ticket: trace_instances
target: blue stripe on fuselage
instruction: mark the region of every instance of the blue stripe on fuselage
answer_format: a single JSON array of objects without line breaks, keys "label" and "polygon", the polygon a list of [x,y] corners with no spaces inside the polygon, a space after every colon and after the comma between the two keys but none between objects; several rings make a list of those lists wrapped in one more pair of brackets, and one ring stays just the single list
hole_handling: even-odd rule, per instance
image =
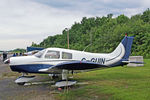
[{"label": "blue stripe on fuselage", "polygon": [[44,72],[39,72],[39,69],[51,68],[50,67],[54,65],[44,64],[26,64],[24,65],[10,65],[11,70],[14,71],[20,72],[31,73],[46,73]]}]

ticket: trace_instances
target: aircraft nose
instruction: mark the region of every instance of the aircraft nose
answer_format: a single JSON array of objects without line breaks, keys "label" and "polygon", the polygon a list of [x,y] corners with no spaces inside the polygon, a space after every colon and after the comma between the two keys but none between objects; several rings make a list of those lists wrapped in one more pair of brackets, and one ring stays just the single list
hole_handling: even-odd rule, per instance
[{"label": "aircraft nose", "polygon": [[9,64],[10,63],[10,59],[6,59],[4,62],[4,64]]}]

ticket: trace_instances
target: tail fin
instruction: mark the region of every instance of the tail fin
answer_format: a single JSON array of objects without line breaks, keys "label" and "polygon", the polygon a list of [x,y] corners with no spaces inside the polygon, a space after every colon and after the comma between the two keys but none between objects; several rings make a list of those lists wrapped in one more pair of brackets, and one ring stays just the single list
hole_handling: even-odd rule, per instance
[{"label": "tail fin", "polygon": [[122,59],[127,60],[128,60],[129,57],[131,52],[132,42],[133,44],[133,38],[135,37],[131,37],[125,36],[121,42],[123,45],[125,49],[125,53]]},{"label": "tail fin", "polygon": [[123,63],[121,62],[123,61],[128,61],[129,55],[130,57],[132,42],[133,44],[133,37],[131,37],[125,36],[121,42],[113,52],[109,54],[110,58],[107,60],[105,61],[109,63],[107,64],[113,66],[117,66]]},{"label": "tail fin", "polygon": [[129,61],[128,59],[130,55],[131,51],[132,44],[133,42],[133,38],[135,37],[129,37],[128,36],[124,37],[124,38],[121,43],[122,43],[125,49],[125,53],[122,59],[122,63],[126,64],[130,63],[137,64],[144,64],[144,62],[142,61]]}]

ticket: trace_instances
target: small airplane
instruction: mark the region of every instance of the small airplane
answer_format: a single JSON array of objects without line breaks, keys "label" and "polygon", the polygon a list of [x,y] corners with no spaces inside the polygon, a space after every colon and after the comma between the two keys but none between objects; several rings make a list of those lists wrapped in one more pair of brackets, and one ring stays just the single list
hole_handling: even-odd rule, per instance
[{"label": "small airplane", "polygon": [[15,82],[18,84],[22,85],[34,79],[34,76],[24,76],[24,74],[31,73],[40,73],[51,74],[53,77],[59,75],[57,74],[62,75],[62,80],[67,80],[67,75],[66,71],[72,71],[72,72],[76,70],[83,70],[99,68],[104,67],[110,67],[121,66],[125,65],[129,63],[142,63],[140,62],[132,62],[128,60],[131,50],[132,43],[133,41],[133,37],[125,36],[121,42],[113,52],[109,53],[93,53],[81,51],[67,49],[57,48],[49,48],[42,50],[35,54],[31,56],[14,57],[10,57],[12,58],[6,60],[5,63],[9,63],[11,70],[16,72],[23,73],[23,76],[19,77]]}]

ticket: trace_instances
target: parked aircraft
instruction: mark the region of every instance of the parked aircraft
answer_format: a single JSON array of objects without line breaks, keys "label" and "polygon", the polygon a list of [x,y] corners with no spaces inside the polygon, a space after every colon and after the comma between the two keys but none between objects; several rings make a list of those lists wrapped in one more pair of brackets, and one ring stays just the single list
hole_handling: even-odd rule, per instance
[{"label": "parked aircraft", "polygon": [[[9,63],[11,70],[14,71],[22,73],[41,73],[50,74],[54,76],[60,74],[62,75],[62,79],[64,80],[67,79],[66,74],[66,70],[72,71],[77,70],[83,70],[99,68],[104,67],[109,67],[122,66],[128,63],[141,63],[139,62],[132,62],[128,61],[129,56],[131,51],[132,41],[133,43],[133,37],[131,37],[125,36],[121,42],[113,52],[109,53],[93,53],[81,51],[67,49],[57,48],[48,48],[41,51],[31,56],[13,57],[12,57],[4,62],[6,63],[10,62]],[[20,77],[15,81],[18,84],[23,84],[30,81],[35,77],[31,76],[24,76],[24,75]]]},{"label": "parked aircraft", "polygon": [[27,52],[23,54],[27,56],[32,55],[38,52],[39,51],[43,50],[45,48],[35,47],[27,47]]}]

